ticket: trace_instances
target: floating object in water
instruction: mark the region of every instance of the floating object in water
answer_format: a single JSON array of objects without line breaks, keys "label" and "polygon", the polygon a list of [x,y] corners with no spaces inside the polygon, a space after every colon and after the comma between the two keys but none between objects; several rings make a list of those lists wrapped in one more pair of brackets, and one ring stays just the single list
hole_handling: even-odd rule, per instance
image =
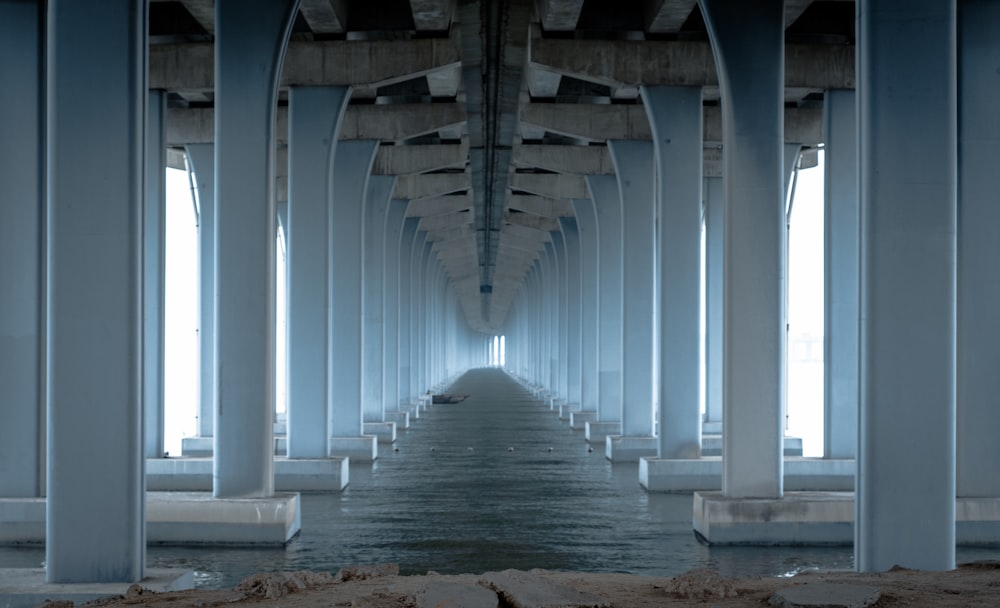
[{"label": "floating object in water", "polygon": [[470,452],[474,451],[474,448],[473,447],[469,447],[466,449]]},{"label": "floating object in water", "polygon": [[399,448],[398,447],[394,447],[394,452],[398,452],[399,450]]},{"label": "floating object in water", "polygon": [[509,452],[513,452],[514,450],[514,448],[513,447],[509,447],[507,451]]},{"label": "floating object in water", "polygon": [[432,403],[437,404],[449,404],[460,403],[469,397],[468,393],[464,395],[446,394],[434,394],[432,397]]},{"label": "floating object in water", "polygon": [[552,452],[553,450],[552,446],[551,448],[550,446],[548,449],[548,452]]},{"label": "floating object in water", "polygon": [[432,452],[436,452],[436,448],[435,447],[431,447],[430,450]]},{"label": "floating object in water", "polygon": [[588,452],[593,452],[593,448],[592,447],[588,447]]}]

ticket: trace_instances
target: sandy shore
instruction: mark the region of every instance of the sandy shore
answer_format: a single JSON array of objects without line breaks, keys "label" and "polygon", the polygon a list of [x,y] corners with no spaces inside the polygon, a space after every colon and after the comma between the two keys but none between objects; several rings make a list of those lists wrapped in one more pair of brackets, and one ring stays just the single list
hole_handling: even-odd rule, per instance
[{"label": "sandy shore", "polygon": [[861,574],[846,572],[808,573],[789,578],[723,578],[713,571],[695,570],[676,577],[649,577],[610,573],[555,572],[536,570],[528,572],[508,571],[494,575],[486,574],[398,576],[398,568],[392,565],[371,566],[345,569],[336,574],[307,572],[259,574],[244,580],[235,589],[154,593],[134,585],[126,596],[92,603],[107,606],[144,606],[170,608],[258,605],[311,608],[327,608],[333,606],[401,608],[438,605],[431,600],[441,589],[482,593],[484,589],[499,595],[508,606],[526,605],[496,586],[497,577],[511,576],[550,593],[563,593],[566,606],[606,606],[618,608],[665,606],[764,606],[777,592],[804,585],[824,592],[836,606],[837,590],[857,591],[859,586],[876,589],[880,596],[876,606],[934,606],[939,607],[1000,606],[1000,562],[975,562],[949,572],[933,573],[901,569],[875,574]]}]

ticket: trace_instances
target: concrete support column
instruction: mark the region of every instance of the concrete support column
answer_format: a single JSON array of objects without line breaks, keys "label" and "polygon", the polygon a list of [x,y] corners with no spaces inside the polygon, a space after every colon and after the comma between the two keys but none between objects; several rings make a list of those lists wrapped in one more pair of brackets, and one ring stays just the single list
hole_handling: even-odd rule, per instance
[{"label": "concrete support column", "polygon": [[659,230],[655,256],[658,262],[659,380],[660,417],[658,453],[659,458],[698,458],[701,454],[701,417],[699,398],[701,228],[702,204],[702,95],[699,87],[657,87],[642,87],[642,96],[654,135],[658,220]]},{"label": "concrete support column", "polygon": [[958,230],[958,310],[957,493],[963,497],[1000,497],[1000,442],[995,441],[1000,412],[996,405],[996,395],[1000,394],[1000,375],[996,374],[995,362],[1000,360],[1000,326],[995,313],[1000,307],[1000,284],[995,279],[1000,263],[1000,245],[994,232],[1000,223],[1000,208],[996,203],[996,169],[1000,152],[1000,125],[993,119],[995,112],[993,101],[998,91],[994,69],[997,64],[995,33],[1000,22],[1000,5],[982,0],[962,0],[959,10],[959,109],[958,185],[960,212]]},{"label": "concrete support column", "polygon": [[629,236],[623,242],[623,388],[622,433],[624,437],[653,437],[653,406],[654,312],[654,215],[653,192],[654,180],[653,147],[651,143],[632,141],[611,141],[609,147],[617,175],[622,205],[622,233]]},{"label": "concrete support column", "polygon": [[784,78],[784,4],[779,0],[748,4],[739,0],[700,0],[719,76],[723,117],[725,196],[723,259],[723,407],[725,431],[723,435],[723,493],[729,497],[781,497],[783,492],[783,423],[782,400],[785,364],[784,292],[785,222],[783,162]]},{"label": "concrete support column", "polygon": [[0,200],[0,226],[7,227],[0,242],[0,342],[0,445],[0,498],[41,496],[44,483],[44,438],[45,434],[44,401],[44,280],[45,266],[44,243],[45,216],[44,211],[44,58],[42,42],[44,35],[44,15],[42,2],[0,2],[0,70],[4,84],[0,89],[0,142],[17,153],[8,155],[0,166],[0,180],[6,193]]},{"label": "concrete support column", "polygon": [[705,420],[708,428],[716,427],[721,430],[723,413],[722,398],[723,372],[723,329],[722,325],[723,307],[723,265],[722,261],[724,234],[725,189],[722,177],[706,177],[704,199],[705,261]]},{"label": "concrete support column", "polygon": [[185,147],[189,170],[193,173],[198,205],[199,293],[199,381],[198,437],[213,437],[214,431],[214,409],[216,401],[216,369],[214,320],[215,266],[215,156],[213,144],[190,144]]},{"label": "concrete support column", "polygon": [[828,90],[825,95],[824,113],[825,153],[825,266],[824,441],[824,457],[829,458],[855,458],[857,447],[858,397],[858,352],[859,292],[858,257],[860,226],[857,183],[857,139],[856,98],[854,90]]},{"label": "concrete support column", "polygon": [[583,298],[581,268],[581,241],[576,219],[571,218],[560,218],[563,236],[567,252],[567,277],[568,281],[567,304],[567,390],[567,400],[573,409],[580,410],[582,401],[581,373],[582,369],[581,356],[582,332],[583,328],[581,315]]},{"label": "concrete support column", "polygon": [[[48,146],[47,153],[47,422],[46,583],[139,582],[145,575],[144,465],[142,415],[142,223],[144,132],[146,101],[146,3],[135,0],[96,0],[90,3],[54,0],[48,2],[47,77]],[[81,153],[79,142],[89,142],[88,153]],[[99,103],[93,91],[102,91]]]},{"label": "concrete support column", "polygon": [[[363,446],[356,451],[347,444],[354,445],[363,434],[362,399],[362,307],[363,213],[371,168],[378,146],[378,141],[338,141],[334,157],[331,226],[331,298],[330,373],[332,454],[366,460],[369,449]],[[372,459],[376,456],[375,447],[371,447]]]},{"label": "concrete support column", "polygon": [[599,387],[598,420],[602,422],[620,422],[622,405],[622,378],[623,360],[622,347],[623,317],[622,206],[616,178],[612,176],[587,176],[587,182],[595,208],[599,238],[599,276],[600,290],[598,306],[599,312]]},{"label": "concrete support column", "polygon": [[560,339],[559,325],[560,321],[559,312],[559,270],[555,242],[545,242],[545,265],[544,287],[546,291],[546,301],[547,319],[546,323],[548,342],[546,350],[548,354],[545,385],[554,396],[558,397],[558,386],[559,382],[558,369],[558,363]]},{"label": "concrete support column", "polygon": [[569,323],[568,325],[569,307],[568,303],[569,295],[569,288],[568,249],[563,233],[559,231],[550,232],[553,243],[557,269],[556,275],[557,305],[557,326],[558,340],[555,358],[556,380],[555,393],[562,402],[568,403],[568,362],[569,356],[568,343]]},{"label": "concrete support column", "polygon": [[216,210],[215,241],[215,324],[217,353],[214,466],[214,497],[268,497],[273,495],[273,439],[275,356],[275,227],[273,129],[280,70],[298,1],[251,0],[238,2],[221,0],[216,6],[215,126]]},{"label": "concrete support column", "polygon": [[[895,565],[922,570],[947,570],[955,568],[956,288],[957,109],[956,92],[956,3],[931,0],[870,0],[858,6],[858,112],[860,145],[861,273],[860,415],[855,528],[855,567],[860,571],[883,571]],[[920,126],[920,146],[905,135],[914,125]]]},{"label": "concrete support column", "polygon": [[330,216],[332,187],[331,178],[337,132],[350,96],[350,87],[292,87],[289,92],[288,190],[289,195],[287,252],[288,266],[288,359],[287,370],[288,388],[287,453],[289,458],[327,458],[329,454],[329,439],[332,435],[329,418],[329,348],[328,341],[331,229],[333,220]]},{"label": "concrete support column", "polygon": [[363,225],[362,330],[362,396],[363,418],[364,422],[383,422],[385,417],[385,401],[383,397],[383,287],[385,244],[384,235],[387,209],[396,180],[395,176],[371,176],[369,182],[365,201]]},{"label": "concrete support column", "polygon": [[165,223],[166,203],[165,179],[166,163],[166,146],[164,128],[164,118],[166,107],[166,91],[150,90],[148,94],[145,138],[145,183],[142,236],[143,244],[143,336],[143,353],[142,368],[144,423],[144,455],[148,458],[162,458],[164,454],[165,431],[164,390]]},{"label": "concrete support column", "polygon": [[407,231],[403,225],[411,223],[405,216],[407,200],[392,200],[389,205],[384,228],[384,240],[387,248],[384,253],[383,290],[383,310],[384,326],[382,352],[383,356],[383,398],[387,412],[398,412],[400,403],[399,396],[399,333],[400,271],[401,263],[400,258],[401,242],[408,231],[410,240],[418,219],[413,218],[413,226]]},{"label": "concrete support column", "polygon": [[399,296],[397,300],[398,332],[398,348],[397,381],[398,385],[397,400],[400,405],[407,405],[411,404],[410,375],[410,355],[411,327],[410,308],[412,300],[412,280],[411,265],[412,255],[417,237],[417,228],[420,218],[407,218],[404,222],[403,229],[400,237],[399,278]]},{"label": "concrete support column", "polygon": [[581,411],[596,412],[598,408],[599,379],[599,315],[598,302],[600,294],[598,248],[599,241],[597,221],[593,203],[590,199],[577,199],[573,202],[579,234],[580,265],[581,275],[581,324],[580,359]]}]

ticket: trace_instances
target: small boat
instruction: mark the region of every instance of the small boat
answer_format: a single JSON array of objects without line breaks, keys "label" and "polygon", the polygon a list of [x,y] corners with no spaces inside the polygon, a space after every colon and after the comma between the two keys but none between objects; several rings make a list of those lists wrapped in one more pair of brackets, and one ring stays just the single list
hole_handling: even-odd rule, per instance
[{"label": "small boat", "polygon": [[437,394],[432,395],[432,403],[437,404],[449,404],[460,403],[470,396],[468,395]]}]

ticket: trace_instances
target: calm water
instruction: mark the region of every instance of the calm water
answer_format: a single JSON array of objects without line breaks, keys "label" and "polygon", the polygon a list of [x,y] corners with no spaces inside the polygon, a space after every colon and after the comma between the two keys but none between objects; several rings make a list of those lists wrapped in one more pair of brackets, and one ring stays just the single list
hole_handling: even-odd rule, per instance
[{"label": "calm water", "polygon": [[[851,548],[710,548],[697,543],[691,530],[691,495],[647,494],[637,483],[637,464],[611,464],[603,457],[603,446],[590,453],[581,431],[573,431],[499,369],[471,370],[448,390],[472,395],[462,404],[436,405],[400,434],[394,449],[382,445],[376,464],[351,466],[349,487],[342,493],[302,495],[302,533],[283,549],[149,547],[148,565],[195,569],[199,587],[231,587],[246,575],[263,570],[336,570],[347,565],[398,562],[403,573],[464,573],[511,568],[625,572],[654,575],[675,575],[695,567],[714,567],[726,575],[783,575],[810,569],[852,568]],[[40,548],[0,548],[0,567],[38,566],[45,557]],[[959,555],[961,560],[996,556],[996,550],[980,554],[967,549]]]}]

